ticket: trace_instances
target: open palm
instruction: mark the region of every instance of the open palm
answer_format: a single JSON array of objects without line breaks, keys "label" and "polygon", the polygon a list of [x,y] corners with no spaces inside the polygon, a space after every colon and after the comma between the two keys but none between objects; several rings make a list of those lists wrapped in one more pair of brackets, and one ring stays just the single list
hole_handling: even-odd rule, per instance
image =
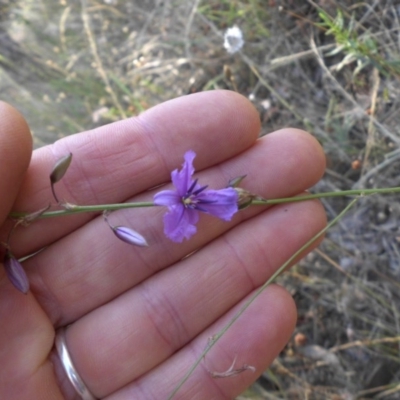
[{"label": "open palm", "polygon": [[[117,211],[108,217],[113,224],[132,227],[146,237],[150,247],[138,248],[119,241],[97,213],[39,220],[14,232],[10,243],[15,256],[22,257],[44,249],[24,262],[32,290],[26,295],[21,294],[7,280],[4,269],[0,267],[0,399],[78,399],[65,375],[53,347],[56,329],[66,327],[66,342],[77,371],[95,397],[103,399],[165,399],[204,349],[209,339],[223,327],[252,293],[292,254],[325,225],[325,214],[318,201],[308,201],[271,207],[252,207],[237,213],[229,223],[207,215],[201,215],[196,235],[180,244],[171,242],[163,233],[164,207]],[[48,176],[55,161],[71,151],[74,156],[70,169],[57,187],[58,197],[75,204],[100,204],[130,201],[151,201],[158,185],[169,184],[171,171],[181,166],[186,150],[196,151],[196,179],[212,188],[224,188],[230,179],[247,174],[241,186],[266,198],[285,197],[298,194],[317,182],[324,170],[324,155],[316,140],[304,131],[284,129],[259,139],[259,117],[252,105],[244,98],[232,92],[216,91],[187,96],[161,104],[139,116],[66,138],[32,153],[29,130],[21,116],[7,104],[0,104],[0,202],[1,240],[5,241],[12,222],[6,219],[10,211],[32,212],[46,206],[52,200]],[[275,358],[289,339],[296,320],[295,304],[283,288],[272,285],[266,289],[215,346],[176,395],[175,399],[231,399],[248,387]],[[226,371],[236,357],[235,366],[251,365],[256,368],[231,377],[217,380],[210,372]]]}]

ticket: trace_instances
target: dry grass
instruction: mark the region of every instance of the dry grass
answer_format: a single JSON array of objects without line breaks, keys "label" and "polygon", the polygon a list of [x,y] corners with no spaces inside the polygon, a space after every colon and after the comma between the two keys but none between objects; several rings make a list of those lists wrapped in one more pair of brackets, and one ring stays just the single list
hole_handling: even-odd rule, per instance
[{"label": "dry grass", "polygon": [[[252,99],[260,113],[263,134],[285,126],[294,126],[309,130],[323,144],[328,160],[326,176],[312,191],[328,191],[354,188],[399,186],[400,147],[400,56],[400,4],[395,0],[356,2],[349,0],[285,0],[180,0],[102,1],[0,0],[0,85],[2,98],[17,106],[27,117],[33,129],[37,146],[54,141],[58,137],[135,114],[161,101],[187,93],[220,88],[235,90]],[[299,311],[298,325],[292,341],[268,371],[239,399],[400,399],[400,308],[399,297],[400,257],[399,206],[397,197],[367,197],[331,231],[321,247],[280,279],[295,298]],[[222,47],[224,29],[236,23],[244,33],[246,44],[240,53],[229,56]],[[347,199],[324,200],[328,216],[333,219],[347,203]]]}]

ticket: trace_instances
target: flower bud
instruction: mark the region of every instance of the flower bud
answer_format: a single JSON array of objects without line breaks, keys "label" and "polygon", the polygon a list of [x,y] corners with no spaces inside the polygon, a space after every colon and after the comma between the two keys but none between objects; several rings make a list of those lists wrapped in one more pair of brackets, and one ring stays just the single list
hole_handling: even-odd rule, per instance
[{"label": "flower bud", "polygon": [[131,244],[142,247],[146,247],[149,245],[144,237],[134,230],[127,227],[122,226],[118,226],[116,227],[111,227],[115,235],[121,240],[129,244]]},{"label": "flower bud", "polygon": [[69,154],[63,157],[57,161],[52,170],[50,176],[50,180],[52,184],[56,183],[61,180],[67,171],[71,162],[72,158],[72,153],[69,153]]},{"label": "flower bud", "polygon": [[4,260],[4,264],[5,270],[9,279],[16,289],[20,291],[25,294],[29,291],[29,282],[25,271],[20,262],[7,250]]}]

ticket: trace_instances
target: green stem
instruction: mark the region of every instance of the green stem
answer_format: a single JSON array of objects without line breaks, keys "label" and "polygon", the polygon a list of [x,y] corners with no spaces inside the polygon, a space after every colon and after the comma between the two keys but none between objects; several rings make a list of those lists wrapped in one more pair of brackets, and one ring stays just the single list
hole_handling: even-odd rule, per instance
[{"label": "green stem", "polygon": [[400,193],[400,187],[394,187],[390,188],[360,189],[329,192],[325,192],[307,195],[287,198],[276,199],[258,200],[254,200],[251,205],[268,205],[284,203],[295,202],[329,197],[352,196],[363,196],[377,194],[389,194]]},{"label": "green stem", "polygon": [[[70,204],[64,204],[65,209],[44,212],[36,218],[40,219],[70,215],[75,214],[89,212],[94,212],[113,211],[122,209],[133,208],[152,207],[156,205],[151,202],[136,202],[134,203],[123,203],[100,205],[87,205],[81,206]],[[9,214],[9,218],[18,219],[27,217],[31,214],[28,213],[14,212]]]},{"label": "green stem", "polygon": [[263,291],[297,258],[314,243],[325,234],[326,231],[339,221],[356,202],[359,198],[355,198],[349,203],[347,207],[324,228],[298,250],[274,273],[251,297],[242,307],[223,329],[213,336],[205,349],[200,355],[175,388],[168,398],[168,400],[171,400],[183,385],[189,378],[205,356],[210,350],[225,333],[248,308]]},{"label": "green stem", "polygon": [[[253,200],[252,205],[271,205],[276,204],[296,202],[329,197],[350,196],[363,196],[375,194],[387,194],[400,193],[400,187],[391,187],[393,188],[360,189],[318,193],[293,197],[261,200]],[[151,207],[156,205],[152,202],[135,202],[133,203],[122,203],[99,205],[84,205],[80,206],[71,204],[65,204],[64,209],[52,211],[45,211],[36,218],[40,219],[70,215],[79,213],[92,212],[115,211],[115,210],[132,208]],[[14,212],[9,214],[9,217],[15,219],[19,219],[30,216],[30,213]]]}]

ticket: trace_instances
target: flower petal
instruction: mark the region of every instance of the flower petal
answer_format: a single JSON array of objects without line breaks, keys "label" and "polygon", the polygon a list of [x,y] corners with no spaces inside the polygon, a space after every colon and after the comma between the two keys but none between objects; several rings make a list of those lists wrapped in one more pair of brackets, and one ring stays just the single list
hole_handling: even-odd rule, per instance
[{"label": "flower petal", "polygon": [[238,195],[235,189],[231,188],[224,188],[226,189],[214,190],[208,190],[203,192],[199,194],[197,198],[199,201],[199,207],[207,213],[227,221],[231,220],[232,216],[238,211]]},{"label": "flower petal", "polygon": [[171,178],[172,182],[180,196],[181,197],[185,196],[188,190],[192,183],[192,176],[194,173],[193,161],[196,156],[194,151],[191,150],[186,152],[184,156],[185,162],[184,162],[180,171],[174,170],[171,174]]},{"label": "flower petal", "polygon": [[181,197],[175,190],[166,190],[159,192],[154,195],[154,204],[160,206],[171,206],[179,204],[182,202]]},{"label": "flower petal", "polygon": [[173,241],[178,243],[182,242],[184,238],[188,239],[195,234],[197,230],[195,225],[198,221],[199,217],[198,212],[194,210],[187,209],[182,205],[177,205],[169,208],[169,212],[164,216],[164,231],[165,235]]}]

